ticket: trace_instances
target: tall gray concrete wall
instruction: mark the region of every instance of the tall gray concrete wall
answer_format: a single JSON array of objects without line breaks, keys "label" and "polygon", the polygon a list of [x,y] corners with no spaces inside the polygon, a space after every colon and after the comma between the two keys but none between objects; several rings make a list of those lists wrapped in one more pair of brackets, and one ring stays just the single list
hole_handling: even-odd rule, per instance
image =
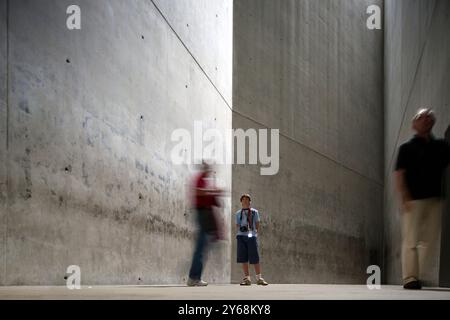
[{"label": "tall gray concrete wall", "polygon": [[[234,2],[233,128],[280,128],[280,170],[276,176],[260,176],[258,166],[242,165],[233,166],[233,184],[232,211],[239,209],[239,196],[243,191],[253,194],[253,206],[260,210],[262,221],[260,240],[263,273],[269,281],[280,283],[365,283],[367,265],[381,263],[382,232],[383,160],[383,32],[366,28],[367,7],[372,4],[383,5],[383,1],[292,1],[248,0]],[[232,269],[232,281],[241,280],[241,267],[234,262]],[[233,244],[233,261],[236,249]]]},{"label": "tall gray concrete wall", "polygon": [[5,259],[6,245],[6,221],[7,217],[6,210],[6,196],[7,174],[6,170],[7,128],[7,108],[6,96],[7,63],[6,55],[7,47],[7,38],[6,1],[1,1],[0,4],[0,239],[1,243],[0,248],[0,284],[4,284],[6,257]]},{"label": "tall gray concrete wall", "polygon": [[[285,1],[253,0],[180,0],[126,1],[115,0],[77,1],[82,11],[82,29],[71,31],[66,28],[66,7],[75,3],[64,0],[0,1],[0,285],[41,284],[64,284],[65,269],[72,264],[81,266],[83,284],[184,283],[191,259],[195,225],[186,194],[192,167],[175,165],[170,160],[172,130],[180,127],[192,131],[194,120],[201,120],[204,127],[265,128],[280,128],[280,170],[276,176],[261,176],[258,165],[219,166],[218,178],[225,187],[232,187],[232,202],[225,200],[225,212],[236,212],[241,192],[250,192],[263,220],[260,239],[263,273],[271,282],[314,283],[364,283],[368,264],[380,264],[387,283],[401,282],[399,214],[391,173],[397,147],[411,135],[409,120],[416,109],[425,104],[435,108],[439,118],[434,132],[441,137],[450,122],[449,21],[450,3],[445,0],[385,0],[385,32],[366,29],[367,7],[373,3],[383,7],[384,1],[289,0]],[[211,282],[239,281],[242,273],[235,261],[235,239],[218,245],[209,255],[205,276]]]},{"label": "tall gray concrete wall", "polygon": [[[191,167],[172,164],[170,157],[172,131],[177,128],[192,129],[195,120],[201,120],[204,124],[224,130],[231,126],[231,68],[232,2],[228,0],[205,1],[159,0],[155,1],[87,0],[72,1],[60,0],[27,1],[23,0],[1,1],[0,6],[0,125],[1,139],[0,196],[1,242],[1,285],[49,285],[64,284],[65,269],[72,264],[81,266],[82,284],[182,283],[186,280],[193,248],[195,224],[186,195]],[[212,282],[230,282],[230,244],[223,243],[209,257],[205,276]],[[66,25],[66,9],[72,3],[81,7],[81,30],[67,30]],[[5,105],[6,31],[9,37],[8,67],[9,71],[9,103]],[[231,185],[231,168],[220,167],[217,175],[225,187]],[[5,28],[7,1],[9,5],[9,27]],[[5,129],[9,131],[9,149],[6,149]],[[183,8],[183,21],[173,8]],[[4,186],[6,170],[9,174],[7,193]],[[9,120],[5,122],[5,109],[9,108]]]},{"label": "tall gray concrete wall", "polygon": [[[411,129],[411,119],[417,109],[423,106],[430,106],[436,111],[438,119],[434,131],[436,136],[443,137],[446,129],[450,123],[450,40],[449,36],[450,26],[450,2],[446,0],[424,0],[420,1],[400,0],[385,0],[385,162],[385,215],[384,219],[385,227],[385,274],[387,283],[401,283],[401,243],[399,203],[394,184],[393,173],[398,146],[409,139],[413,133]],[[425,281],[431,284],[437,284],[438,271],[436,269]]]}]

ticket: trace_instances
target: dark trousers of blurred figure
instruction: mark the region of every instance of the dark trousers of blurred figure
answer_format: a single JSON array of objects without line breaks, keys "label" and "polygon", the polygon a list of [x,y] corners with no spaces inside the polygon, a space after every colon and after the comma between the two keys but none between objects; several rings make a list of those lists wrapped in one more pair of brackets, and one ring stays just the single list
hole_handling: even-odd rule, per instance
[{"label": "dark trousers of blurred figure", "polygon": [[415,200],[409,202],[409,209],[404,211],[402,215],[402,270],[404,284],[411,281],[426,278],[431,278],[435,279],[436,275],[433,276],[432,272],[438,272],[434,270],[438,264],[438,258],[441,229],[441,216],[442,200],[439,198],[429,198],[425,199]]},{"label": "dark trousers of blurred figure", "polygon": [[192,263],[189,273],[189,278],[200,281],[204,265],[204,256],[206,249],[208,245],[210,235],[215,229],[215,225],[214,220],[213,213],[212,209],[208,208],[197,208],[197,220],[199,228],[198,229],[197,237],[193,256]]}]

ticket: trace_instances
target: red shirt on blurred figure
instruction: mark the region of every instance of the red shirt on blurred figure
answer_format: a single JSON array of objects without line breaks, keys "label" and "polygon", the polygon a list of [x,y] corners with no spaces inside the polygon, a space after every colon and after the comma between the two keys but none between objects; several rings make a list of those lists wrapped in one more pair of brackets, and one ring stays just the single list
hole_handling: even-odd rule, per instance
[{"label": "red shirt on blurred figure", "polygon": [[210,183],[210,180],[208,178],[209,172],[205,171],[199,174],[195,179],[194,186],[195,190],[194,201],[194,206],[197,208],[205,208],[210,209],[217,204],[215,195],[208,194],[208,195],[202,193],[200,189],[211,189],[215,187]]}]

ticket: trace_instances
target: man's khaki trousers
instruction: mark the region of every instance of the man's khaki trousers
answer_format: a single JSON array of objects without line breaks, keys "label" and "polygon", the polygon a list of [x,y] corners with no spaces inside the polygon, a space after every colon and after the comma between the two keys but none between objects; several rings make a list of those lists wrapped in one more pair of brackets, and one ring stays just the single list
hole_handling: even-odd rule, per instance
[{"label": "man's khaki trousers", "polygon": [[414,280],[437,279],[440,245],[442,200],[439,198],[426,198],[428,199],[414,200],[409,202],[409,208],[402,211],[402,266],[403,280],[404,284]]}]

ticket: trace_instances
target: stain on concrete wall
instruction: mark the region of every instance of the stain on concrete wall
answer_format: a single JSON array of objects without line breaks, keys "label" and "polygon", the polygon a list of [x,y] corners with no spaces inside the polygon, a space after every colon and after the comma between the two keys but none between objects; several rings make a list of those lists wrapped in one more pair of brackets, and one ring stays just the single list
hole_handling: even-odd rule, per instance
[{"label": "stain on concrete wall", "polygon": [[[231,111],[220,90],[231,90],[231,82],[226,82],[232,70],[218,70],[215,78],[203,64],[203,46],[191,51],[170,25],[171,12],[163,16],[160,9],[151,1],[78,1],[81,11],[81,30],[67,30],[66,24],[68,1],[10,1],[8,34],[10,38],[9,69],[10,148],[8,152],[11,183],[7,209],[8,223],[7,254],[3,255],[6,262],[4,285],[63,285],[66,267],[75,264],[81,266],[82,284],[183,283],[186,279],[192,252],[195,222],[186,196],[191,167],[174,165],[170,159],[172,131],[178,128],[191,129],[195,120],[210,122],[222,130],[231,125]],[[206,8],[211,11],[195,12],[189,17],[194,24],[205,15],[220,15],[221,22],[216,29],[208,30],[199,25],[201,32],[190,36],[190,42],[202,41],[202,35],[220,38],[222,33],[232,34],[231,1],[221,1]],[[230,282],[230,246],[225,243],[210,254],[205,276],[212,282]],[[231,64],[231,53],[227,56],[220,47],[211,42],[206,50],[212,61],[225,68]],[[218,175],[225,186],[231,186],[231,168],[220,168]],[[215,84],[216,79],[221,79],[220,86]],[[198,58],[192,52],[202,53]],[[4,84],[2,71],[0,84]],[[0,106],[4,113],[3,99]],[[0,48],[4,52],[4,40]]]},{"label": "stain on concrete wall", "polygon": [[[408,140],[413,134],[411,127],[411,120],[417,109],[423,106],[432,107],[436,112],[438,119],[434,131],[436,136],[443,137],[446,129],[450,123],[450,65],[449,59],[450,51],[448,32],[450,28],[450,3],[444,0],[432,1],[401,1],[385,0],[386,23],[385,34],[386,39],[385,50],[385,122],[385,201],[384,208],[385,240],[384,249],[386,282],[396,284],[401,283],[401,242],[399,204],[394,184],[393,171],[399,145]],[[430,274],[428,279],[424,279],[428,284],[437,285],[439,271],[435,270],[434,274]]]},{"label": "stain on concrete wall", "polygon": [[[273,1],[250,0],[234,2],[233,128],[280,128],[280,172],[275,176],[260,176],[257,168],[236,165],[233,169],[233,188],[232,207],[235,212],[239,207],[239,196],[243,191],[253,194],[253,205],[260,210],[262,221],[260,240],[263,273],[269,281],[283,283],[365,283],[367,265],[381,264],[383,175],[383,31],[366,29],[367,7],[372,4],[384,5],[382,1]],[[241,280],[240,265],[233,263],[232,281]],[[233,245],[233,261],[236,253]]]}]

